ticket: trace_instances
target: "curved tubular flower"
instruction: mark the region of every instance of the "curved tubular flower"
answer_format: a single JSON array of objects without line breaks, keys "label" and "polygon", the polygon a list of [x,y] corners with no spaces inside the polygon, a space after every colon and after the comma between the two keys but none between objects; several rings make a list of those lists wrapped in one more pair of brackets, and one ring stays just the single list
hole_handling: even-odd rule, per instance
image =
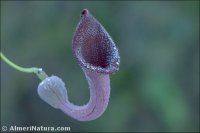
[{"label": "curved tubular flower", "polygon": [[61,110],[68,115],[78,120],[83,121],[88,121],[93,120],[97,118],[102,115],[106,108],[108,104],[110,95],[110,82],[109,75],[119,70],[120,59],[118,51],[115,44],[110,36],[105,29],[90,13],[86,8],[81,13],[81,17],[76,29],[73,39],[72,43],[73,53],[75,56],[76,60],[81,67],[84,72],[88,82],[90,90],[90,100],[86,105],[80,106],[75,105],[68,100],[67,92],[65,86],[64,82],[59,78],[55,76],[48,77],[39,84],[38,91],[39,96],[46,102],[52,106]]}]

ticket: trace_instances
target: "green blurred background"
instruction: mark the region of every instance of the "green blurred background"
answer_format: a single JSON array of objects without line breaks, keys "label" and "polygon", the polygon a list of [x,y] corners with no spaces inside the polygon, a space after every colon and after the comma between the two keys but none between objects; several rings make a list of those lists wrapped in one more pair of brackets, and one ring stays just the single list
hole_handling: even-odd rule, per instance
[{"label": "green blurred background", "polygon": [[134,131],[138,132],[147,131],[199,131],[199,1],[185,2],[177,2],[145,1],[139,2],[135,1],[117,2],[104,1],[98,2],[79,2],[61,1],[57,2],[51,1],[19,2],[5,1],[1,2],[1,51],[11,60],[17,64],[26,67],[41,67],[50,75],[54,74],[62,78],[66,83],[70,101],[78,105],[86,104],[89,98],[88,84],[81,69],[77,64],[73,55],[71,46],[72,38],[75,28],[79,21],[80,13],[83,8],[87,8],[104,26],[110,34],[116,43],[120,53],[121,59],[120,71],[111,76],[111,95],[109,104],[105,113],[98,119],[88,122],[79,122],[69,117],[60,111],[53,108],[41,100],[37,93],[37,87],[40,81],[35,75],[31,74],[22,73],[13,69],[5,63],[1,61],[1,125],[11,126],[9,125],[26,126],[32,125],[41,126],[70,126],[72,131]]}]

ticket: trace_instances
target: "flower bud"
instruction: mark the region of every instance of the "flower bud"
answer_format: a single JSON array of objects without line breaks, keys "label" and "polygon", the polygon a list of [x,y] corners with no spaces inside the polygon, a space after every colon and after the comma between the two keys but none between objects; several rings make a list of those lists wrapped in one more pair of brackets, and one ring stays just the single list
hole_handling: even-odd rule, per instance
[{"label": "flower bud", "polygon": [[67,90],[66,90],[64,82],[59,77],[55,76],[50,76],[52,77],[49,77],[43,80],[39,85],[37,90],[40,97],[40,98],[49,104],[53,107],[55,108],[59,108],[61,104],[65,104],[65,103],[67,100]]}]

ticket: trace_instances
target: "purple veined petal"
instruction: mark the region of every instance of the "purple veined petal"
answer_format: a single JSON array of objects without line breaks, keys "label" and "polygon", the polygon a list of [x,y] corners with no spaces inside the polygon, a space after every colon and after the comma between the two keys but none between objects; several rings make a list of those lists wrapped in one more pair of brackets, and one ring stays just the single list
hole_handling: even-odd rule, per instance
[{"label": "purple veined petal", "polygon": [[105,29],[90,13],[87,9],[85,9],[81,12],[81,16],[80,21],[77,26],[76,31],[75,31],[72,43],[73,51],[74,54],[78,63],[83,67],[90,70],[100,73],[110,74],[115,72],[119,70],[120,59],[119,55],[118,50],[116,47],[116,45],[108,33]]}]

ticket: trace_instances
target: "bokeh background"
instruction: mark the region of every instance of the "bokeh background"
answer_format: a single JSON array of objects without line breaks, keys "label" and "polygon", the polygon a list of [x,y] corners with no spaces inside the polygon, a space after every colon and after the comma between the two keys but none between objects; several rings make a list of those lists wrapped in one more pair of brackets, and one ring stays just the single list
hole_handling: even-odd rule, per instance
[{"label": "bokeh background", "polygon": [[120,53],[121,59],[120,71],[111,76],[111,95],[109,105],[105,113],[98,119],[88,122],[79,122],[69,117],[60,111],[53,108],[41,100],[37,93],[37,87],[40,81],[35,75],[31,74],[22,73],[13,69],[5,63],[1,61],[1,126],[6,125],[27,126],[32,125],[41,126],[70,126],[72,131],[92,132],[97,131],[105,131],[109,132],[126,131],[138,132],[149,131],[164,131],[168,132],[175,131],[188,132],[195,131],[199,131],[199,1],[186,2],[182,1],[174,2],[148,1],[132,1],[120,2],[108,1],[94,2],[90,1],[86,2],[54,1],[33,1],[27,2],[1,1],[1,51],[11,60],[17,64],[26,67],[41,67],[50,75],[54,74],[62,78],[67,83],[69,98],[74,104],[81,105],[87,103],[89,97],[88,84],[81,69],[77,64],[73,55],[71,46],[72,38],[75,28],[79,21],[80,13],[83,8],[88,8],[93,15],[101,22],[110,34],[116,43]]}]

